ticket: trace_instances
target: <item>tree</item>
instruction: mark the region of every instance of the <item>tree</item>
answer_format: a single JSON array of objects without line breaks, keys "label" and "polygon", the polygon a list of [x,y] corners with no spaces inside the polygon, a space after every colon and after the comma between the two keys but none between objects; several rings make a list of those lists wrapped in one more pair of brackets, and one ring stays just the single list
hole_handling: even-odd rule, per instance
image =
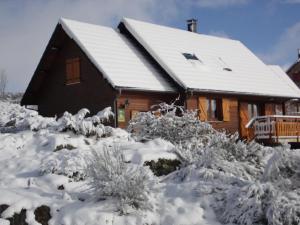
[{"label": "tree", "polygon": [[5,70],[1,70],[0,77],[0,93],[1,97],[4,97],[5,91],[7,84],[7,78]]}]

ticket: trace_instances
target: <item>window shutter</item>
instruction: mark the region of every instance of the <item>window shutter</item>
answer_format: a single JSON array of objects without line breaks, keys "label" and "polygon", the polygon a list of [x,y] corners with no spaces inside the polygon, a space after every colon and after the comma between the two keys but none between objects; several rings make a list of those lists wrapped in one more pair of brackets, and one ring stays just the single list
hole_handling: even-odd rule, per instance
[{"label": "window shutter", "polygon": [[224,98],[222,100],[223,117],[223,121],[230,121],[230,99]]},{"label": "window shutter", "polygon": [[74,58],[72,59],[67,59],[66,62],[66,83],[69,84],[76,83],[80,82],[80,59],[78,58]]},{"label": "window shutter", "polygon": [[202,121],[206,121],[207,119],[207,98],[205,97],[199,97],[198,102],[199,106],[198,106],[200,114],[200,120]]},{"label": "window shutter", "polygon": [[75,81],[79,81],[80,77],[80,63],[79,58],[75,58],[77,59],[74,59],[73,66],[73,76],[74,76],[73,78]]},{"label": "window shutter", "polygon": [[274,109],[274,104],[268,103],[266,104],[265,105],[265,115],[273,115],[275,110]]}]

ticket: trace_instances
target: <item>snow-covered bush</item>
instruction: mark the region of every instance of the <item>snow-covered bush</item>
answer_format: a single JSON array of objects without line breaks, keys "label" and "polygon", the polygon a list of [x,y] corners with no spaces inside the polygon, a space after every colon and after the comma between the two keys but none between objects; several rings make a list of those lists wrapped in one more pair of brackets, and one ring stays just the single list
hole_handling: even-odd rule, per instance
[{"label": "snow-covered bush", "polygon": [[183,163],[184,166],[193,165],[197,168],[205,168],[218,172],[213,174],[227,173],[230,175],[236,176],[243,179],[250,180],[254,179],[263,173],[264,164],[263,160],[266,150],[264,147],[254,142],[249,143],[239,140],[238,136],[237,134],[229,135],[223,132],[216,132],[206,135],[205,141],[199,140],[185,142],[176,146],[175,150],[174,150],[178,157]]},{"label": "snow-covered bush", "polygon": [[86,173],[86,169],[88,165],[88,163],[89,151],[86,151],[78,149],[69,150],[65,149],[62,149],[62,150],[54,152],[43,160],[41,164],[41,173],[43,174],[54,173],[52,174],[64,175],[75,181],[77,181],[85,179],[87,175]]},{"label": "snow-covered bush", "polygon": [[128,206],[138,209],[145,210],[152,210],[152,205],[149,200],[150,191],[149,186],[151,182],[151,174],[146,168],[125,162],[125,159],[121,149],[115,145],[111,147],[104,146],[99,152],[94,151],[88,169],[88,173],[91,178],[91,183],[90,183],[96,198],[101,198],[110,197],[115,198],[118,202],[118,208],[122,213],[126,213]]},{"label": "snow-covered bush", "polygon": [[71,131],[77,134],[81,134],[85,136],[95,136],[99,137],[108,136],[112,132],[112,128],[107,126],[105,126],[101,123],[107,120],[107,122],[112,115],[113,117],[113,113],[111,111],[111,107],[108,107],[92,117],[87,117],[86,119],[86,115],[90,112],[89,111],[88,109],[81,109],[77,114],[73,115],[67,112],[64,113],[62,117],[58,119],[58,126],[57,124],[58,131]]},{"label": "snow-covered bush", "polygon": [[42,129],[44,129],[55,125],[55,118],[49,118],[40,116],[36,111],[30,110],[24,108],[19,105],[13,104],[6,102],[0,102],[0,132],[4,133],[11,132],[16,132],[29,129],[35,131]]},{"label": "snow-covered bush", "polygon": [[292,151],[284,146],[274,150],[273,156],[269,159],[267,165],[261,178],[246,185],[242,186],[233,186],[224,192],[224,201],[222,202],[224,205],[220,207],[223,212],[221,218],[222,222],[251,225],[273,225],[300,224],[300,151]]},{"label": "snow-covered bush", "polygon": [[277,188],[271,183],[264,183],[256,182],[242,187],[233,187],[227,191],[223,207],[224,211],[221,216],[221,220],[226,223],[235,223],[241,225],[292,225],[300,224],[300,195],[299,190],[295,192],[285,192]]},{"label": "snow-covered bush", "polygon": [[111,107],[108,107],[91,117],[86,117],[89,112],[89,109],[81,109],[77,114],[73,115],[71,113],[65,112],[62,117],[57,120],[53,117],[43,117],[39,115],[36,111],[26,109],[18,105],[7,103],[1,103],[0,106],[1,107],[9,108],[12,104],[11,110],[3,110],[5,115],[1,115],[0,122],[0,132],[5,133],[12,132],[16,132],[29,129],[33,131],[37,131],[43,129],[48,129],[57,132],[71,131],[76,134],[80,134],[86,136],[92,136],[101,137],[110,136],[113,131],[111,127],[102,125],[108,120],[115,115],[111,112]]},{"label": "snow-covered bush", "polygon": [[162,103],[157,106],[158,107],[155,111],[149,112],[143,112],[139,113],[129,122],[128,131],[132,133],[134,137],[138,140],[151,140],[157,138],[161,138],[169,141],[174,144],[178,144],[188,140],[205,138],[206,135],[214,132],[214,129],[207,123],[202,122],[196,117],[197,111],[184,111],[183,108],[174,104],[169,105],[165,103]]},{"label": "snow-covered bush", "polygon": [[300,190],[300,154],[299,150],[290,150],[286,148],[282,147],[275,150],[273,155],[269,160],[265,169],[263,176],[262,181],[266,182],[270,182],[272,183],[282,190],[289,191],[296,190]]}]

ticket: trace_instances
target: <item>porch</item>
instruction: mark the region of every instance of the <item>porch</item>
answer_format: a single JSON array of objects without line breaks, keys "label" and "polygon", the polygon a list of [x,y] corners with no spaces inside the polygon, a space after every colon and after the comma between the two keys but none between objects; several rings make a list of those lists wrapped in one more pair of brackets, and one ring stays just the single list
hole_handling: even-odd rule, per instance
[{"label": "porch", "polygon": [[250,141],[255,139],[256,141],[261,142],[267,144],[276,144],[285,142],[292,143],[300,143],[300,116],[276,115],[270,115],[266,116],[258,116],[253,118],[248,122],[246,126],[247,132],[247,139]]}]

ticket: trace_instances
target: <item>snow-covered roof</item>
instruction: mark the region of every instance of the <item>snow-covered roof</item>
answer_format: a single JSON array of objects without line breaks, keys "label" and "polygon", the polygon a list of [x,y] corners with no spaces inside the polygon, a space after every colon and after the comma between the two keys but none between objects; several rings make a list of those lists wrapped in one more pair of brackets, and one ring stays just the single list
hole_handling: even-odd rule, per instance
[{"label": "snow-covered roof", "polygon": [[300,93],[299,89],[295,89],[289,80],[286,74],[278,74],[276,69],[275,72],[266,65],[247,48],[240,41],[195,33],[182,30],[124,18],[122,22],[131,33],[170,75],[178,84],[187,89],[193,89],[198,91],[234,93],[252,95],[287,97],[300,97]]},{"label": "snow-covered roof", "polygon": [[287,85],[292,89],[297,92],[299,92],[299,88],[298,87],[286,73],[280,66],[276,65],[269,65],[269,67],[274,73],[274,74],[278,76],[278,78],[282,80],[282,84],[283,83]]},{"label": "snow-covered roof", "polygon": [[89,58],[91,61],[109,82],[115,87],[137,90],[162,91],[174,91],[174,89],[170,83],[144,58],[142,54],[138,52],[136,48],[124,37],[118,31],[111,28],[71,20],[62,18],[59,22],[69,37],[75,40],[75,41]]}]

